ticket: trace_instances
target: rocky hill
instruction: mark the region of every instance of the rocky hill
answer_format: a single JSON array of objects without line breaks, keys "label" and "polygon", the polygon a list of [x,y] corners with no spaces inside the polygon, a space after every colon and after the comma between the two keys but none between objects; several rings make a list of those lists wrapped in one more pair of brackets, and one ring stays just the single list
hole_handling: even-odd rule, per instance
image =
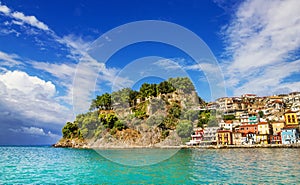
[{"label": "rocky hill", "polygon": [[143,84],[139,91],[134,91],[128,88],[126,88],[110,94],[106,93],[95,98],[91,104],[90,111],[84,114],[77,115],[75,122],[68,122],[62,130],[63,138],[53,146],[60,147],[71,147],[106,148],[147,147],[155,147],[178,146],[188,140],[192,131],[194,126],[197,126],[199,113],[198,108],[205,103],[198,96],[192,83],[187,77],[182,78],[171,78],[159,84]]}]

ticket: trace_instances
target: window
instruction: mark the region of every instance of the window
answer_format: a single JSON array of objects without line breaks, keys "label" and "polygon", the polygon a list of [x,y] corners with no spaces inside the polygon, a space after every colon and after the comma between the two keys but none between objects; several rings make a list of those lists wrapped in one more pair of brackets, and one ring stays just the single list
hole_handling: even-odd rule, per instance
[{"label": "window", "polygon": [[295,115],[292,115],[292,122],[295,123],[296,122],[295,119]]},{"label": "window", "polygon": [[287,117],[288,118],[288,122],[291,122],[291,118],[289,114]]}]

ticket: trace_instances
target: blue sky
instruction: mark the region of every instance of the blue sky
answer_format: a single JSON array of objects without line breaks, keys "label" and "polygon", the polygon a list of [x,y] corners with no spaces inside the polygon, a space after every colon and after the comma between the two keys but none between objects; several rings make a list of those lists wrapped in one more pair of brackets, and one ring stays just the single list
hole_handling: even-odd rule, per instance
[{"label": "blue sky", "polygon": [[[227,1],[220,0],[210,1],[186,1],[182,0],[162,1],[155,0],[147,1],[91,1],[73,1],[69,0],[61,1],[56,0],[52,1],[10,1],[0,0],[0,144],[46,144],[53,143],[61,137],[61,129],[66,121],[73,121],[75,114],[81,111],[85,111],[91,98],[97,94],[112,90],[115,86],[136,86],[137,81],[133,81],[128,77],[137,77],[133,74],[146,72],[145,65],[131,65],[146,62],[143,57],[157,56],[162,58],[152,62],[166,71],[155,70],[151,76],[165,78],[183,74],[190,76],[196,86],[199,95],[207,101],[213,100],[211,89],[212,84],[209,84],[207,74],[221,75],[223,80],[222,87],[227,96],[239,96],[244,93],[254,93],[262,96],[283,93],[300,90],[300,84],[299,80],[300,70],[299,50],[300,42],[300,14],[298,10],[300,4],[298,0],[281,1],[277,0]],[[218,66],[207,63],[198,64],[189,54],[175,47],[164,43],[146,42],[132,44],[117,51],[106,62],[98,61],[82,65],[82,58],[89,56],[90,47],[99,37],[117,27],[131,22],[144,20],[154,20],[171,22],[188,29],[202,39],[211,51]],[[176,72],[169,71],[174,69],[177,65]],[[178,36],[178,41],[183,38]],[[171,29],[170,35],[174,34]],[[137,70],[135,66],[140,66]]]}]

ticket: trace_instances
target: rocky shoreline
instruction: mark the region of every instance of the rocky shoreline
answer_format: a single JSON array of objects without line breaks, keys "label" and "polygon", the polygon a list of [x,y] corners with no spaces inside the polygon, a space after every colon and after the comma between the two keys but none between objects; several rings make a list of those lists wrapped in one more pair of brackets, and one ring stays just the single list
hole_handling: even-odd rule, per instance
[{"label": "rocky shoreline", "polygon": [[89,144],[87,141],[76,139],[62,139],[57,143],[53,145],[52,146],[56,148],[72,148],[93,149],[130,149],[147,148],[151,149],[151,148],[172,149],[224,149],[241,149],[262,148],[300,148],[300,144],[290,144],[286,145],[280,144],[276,144],[256,145],[215,145],[193,146],[181,145],[177,146],[157,145],[150,145],[146,146],[138,145],[113,145],[97,146]]}]

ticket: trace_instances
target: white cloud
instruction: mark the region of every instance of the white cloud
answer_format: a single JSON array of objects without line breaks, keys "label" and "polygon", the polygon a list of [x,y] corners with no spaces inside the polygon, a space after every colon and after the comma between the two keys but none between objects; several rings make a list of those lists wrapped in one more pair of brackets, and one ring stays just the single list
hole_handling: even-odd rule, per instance
[{"label": "white cloud", "polygon": [[87,41],[82,38],[83,37],[72,35],[74,34],[70,34],[70,35],[65,36],[61,38],[57,36],[54,36],[55,40],[60,43],[66,45],[70,50],[70,54],[68,57],[77,61],[83,56],[87,55],[87,51],[89,46],[90,46],[90,42]]},{"label": "white cloud", "polygon": [[55,100],[56,89],[53,83],[49,81],[47,82],[35,76],[31,76],[24,72],[20,71],[8,71],[0,75],[0,102],[8,108],[10,112],[14,112],[21,120],[26,119],[35,120],[35,124],[39,124],[48,123],[61,125],[73,118],[72,112],[67,108],[63,106],[59,102]]},{"label": "white cloud", "polygon": [[[223,67],[226,78],[227,85],[234,89],[234,94],[239,95],[248,91],[262,95],[266,95],[276,91],[283,86],[290,86],[284,82],[284,78],[299,72],[300,65],[298,61],[293,61],[299,53],[295,53],[300,47],[300,14],[299,9],[300,5],[300,1],[296,0],[289,0],[285,1],[275,0],[268,0],[264,1],[256,0],[252,0],[241,3],[232,19],[230,23],[223,28],[223,32],[225,37],[226,49],[226,55],[229,59],[223,63]],[[293,79],[297,81],[298,79]]]},{"label": "white cloud", "polygon": [[[155,62],[154,63],[154,64],[167,70],[177,70],[181,68],[182,67],[178,64],[177,60],[180,60],[178,59],[161,59],[163,60],[159,60]],[[182,58],[181,60],[183,60]]]},{"label": "white cloud", "polygon": [[10,13],[10,10],[7,6],[3,5],[0,4],[0,12],[6,14],[6,15]]},{"label": "white cloud", "polygon": [[40,21],[34,16],[27,16],[25,15],[21,12],[14,12],[10,15],[14,18],[20,21],[30,25],[34,27],[38,28],[45,31],[49,31],[49,29],[47,25]]},{"label": "white cloud", "polygon": [[48,26],[44,23],[40,21],[34,16],[29,16],[24,14],[24,13],[16,11],[15,12],[11,11],[11,9],[4,5],[0,5],[0,12],[4,13],[5,15],[13,18],[15,19],[17,19],[12,21],[13,24],[22,25],[25,23],[32,26],[45,31],[49,31],[50,30]]},{"label": "white cloud", "polygon": [[19,129],[9,129],[10,131],[18,133],[27,134],[35,136],[46,136],[56,139],[56,140],[60,138],[60,136],[56,134],[54,134],[50,131],[47,132],[47,134],[44,130],[44,129],[36,127],[22,127]]},{"label": "white cloud", "polygon": [[115,79],[119,70],[114,68],[107,68],[105,64],[97,61],[87,55],[82,57],[80,62],[77,66],[73,84],[71,93],[73,100],[74,111],[77,113],[80,113],[88,110],[91,100],[93,93],[98,90],[99,86],[105,84],[103,83],[108,83],[112,85],[114,83],[119,83],[114,85],[120,85],[120,83],[123,83],[127,80],[120,77],[115,82]]},{"label": "white cloud", "polygon": [[[51,97],[55,95],[55,86],[49,81],[47,82],[35,76],[29,76],[27,73],[19,71],[9,71],[2,75],[1,74],[1,79],[0,81],[5,85],[8,90],[14,90],[21,91],[26,94],[34,94],[39,93],[37,94],[45,93],[41,95],[48,97]],[[44,91],[36,91],[40,89],[41,87]]]},{"label": "white cloud", "polygon": [[8,54],[0,51],[0,62],[1,60],[0,66],[5,66],[10,67],[18,65],[22,64],[21,63],[18,59],[20,58],[17,55],[13,54]]},{"label": "white cloud", "polygon": [[47,72],[58,79],[60,85],[65,87],[67,90],[66,94],[57,98],[58,100],[62,100],[67,103],[74,106],[75,113],[81,113],[87,111],[89,107],[92,97],[95,92],[99,90],[100,86],[104,84],[114,86],[118,86],[122,87],[129,83],[127,78],[118,77],[119,69],[113,68],[109,68],[103,63],[101,63],[91,58],[87,55],[84,55],[78,64],[58,64],[43,62],[37,62],[35,61],[31,62],[32,66],[36,69],[42,70]]}]

